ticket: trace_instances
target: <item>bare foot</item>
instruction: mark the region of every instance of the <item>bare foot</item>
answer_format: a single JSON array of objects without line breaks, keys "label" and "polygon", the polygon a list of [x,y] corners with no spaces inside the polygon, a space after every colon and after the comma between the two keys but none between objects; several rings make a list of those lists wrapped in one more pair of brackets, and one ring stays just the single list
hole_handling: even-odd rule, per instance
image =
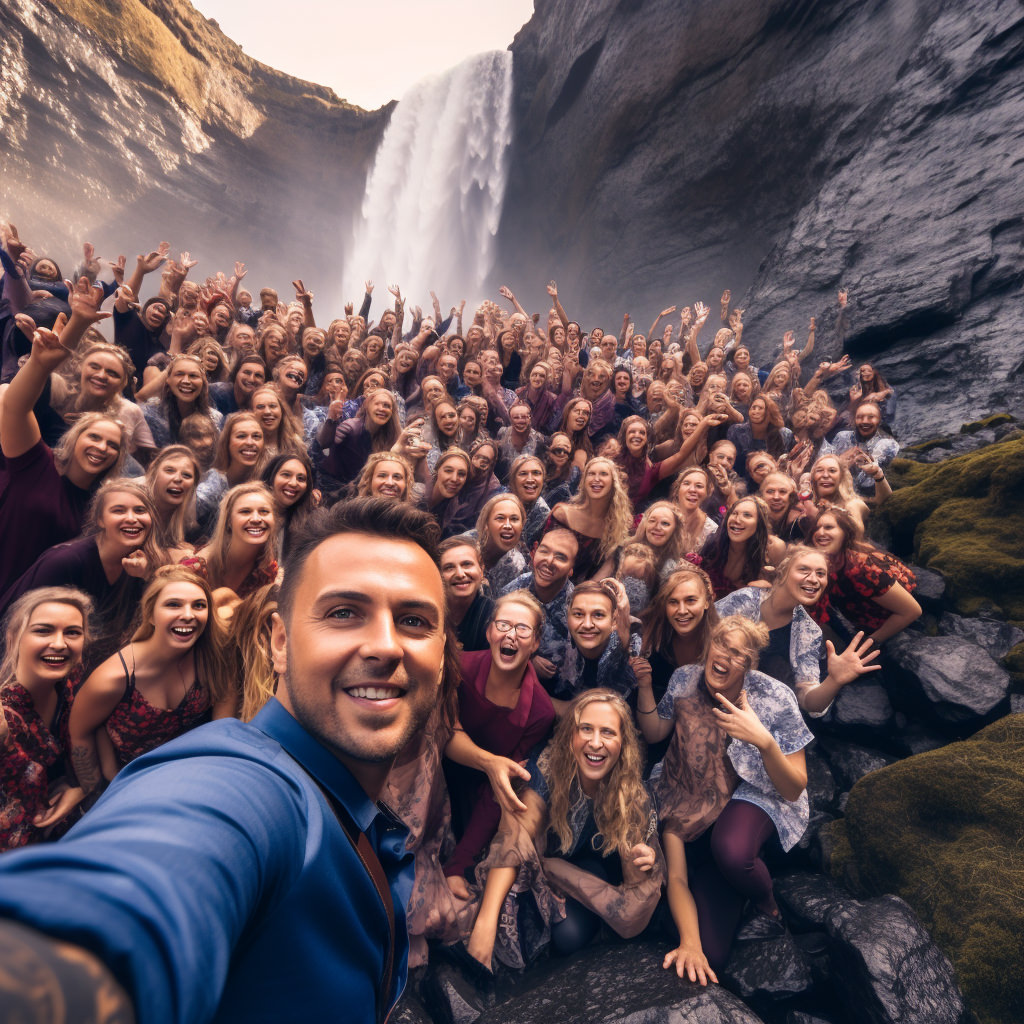
[{"label": "bare foot", "polygon": [[447,883],[451,891],[457,898],[468,901],[471,897],[468,884],[463,876],[446,876]]}]

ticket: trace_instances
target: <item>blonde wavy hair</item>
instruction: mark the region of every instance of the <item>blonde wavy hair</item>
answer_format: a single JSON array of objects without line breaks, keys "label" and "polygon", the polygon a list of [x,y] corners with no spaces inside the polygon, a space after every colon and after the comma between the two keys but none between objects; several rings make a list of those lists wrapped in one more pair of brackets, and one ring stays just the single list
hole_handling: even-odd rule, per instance
[{"label": "blonde wavy hair", "polygon": [[840,473],[836,491],[837,496],[841,499],[842,504],[848,504],[856,500],[857,496],[852,476],[848,467],[843,464],[839,457],[833,454],[825,454],[819,456],[811,467],[810,472],[810,487],[815,502],[821,500],[814,474],[815,469],[826,459],[832,459],[837,463]]},{"label": "blonde wavy hair", "polygon": [[570,506],[585,508],[589,501],[586,492],[585,483],[587,475],[591,468],[599,463],[606,465],[612,473],[612,494],[608,509],[604,519],[604,528],[600,542],[600,555],[602,560],[608,559],[630,534],[634,517],[630,500],[622,481],[619,468],[612,460],[603,456],[597,456],[589,459],[584,468],[578,493],[568,502]]},{"label": "blonde wavy hair", "polygon": [[549,827],[557,837],[563,854],[571,850],[573,838],[568,816],[581,791],[573,741],[584,710],[594,703],[606,703],[616,711],[620,720],[621,747],[618,760],[601,783],[593,804],[593,814],[600,836],[601,855],[624,851],[645,840],[650,816],[649,798],[642,782],[643,751],[630,709],[619,695],[608,689],[594,689],[581,694],[558,721],[553,738],[547,750],[548,769],[545,773],[549,788]]},{"label": "blonde wavy hair", "polygon": [[272,583],[261,587],[245,598],[234,611],[231,630],[235,643],[234,652],[237,669],[236,679],[241,681],[241,705],[237,717],[248,723],[276,693],[278,679],[274,670],[270,641],[273,614],[278,610],[277,587]]}]

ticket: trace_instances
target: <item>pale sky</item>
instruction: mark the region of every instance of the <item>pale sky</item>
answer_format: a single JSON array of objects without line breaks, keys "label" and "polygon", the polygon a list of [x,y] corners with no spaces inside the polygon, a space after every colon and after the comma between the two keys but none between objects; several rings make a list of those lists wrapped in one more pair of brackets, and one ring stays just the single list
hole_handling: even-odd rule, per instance
[{"label": "pale sky", "polygon": [[469,55],[486,50],[507,48],[517,31],[532,16],[533,0],[372,0],[332,2],[326,0],[193,0],[193,5],[254,58],[290,75],[330,87],[342,98],[371,110],[401,96],[406,89],[422,77],[452,67]]}]

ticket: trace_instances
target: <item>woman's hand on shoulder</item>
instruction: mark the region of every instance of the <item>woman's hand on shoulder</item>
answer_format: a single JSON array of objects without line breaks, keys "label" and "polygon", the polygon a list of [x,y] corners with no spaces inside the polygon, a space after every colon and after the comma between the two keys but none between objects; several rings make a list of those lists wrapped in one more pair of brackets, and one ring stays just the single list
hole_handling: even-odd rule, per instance
[{"label": "woman's hand on shoulder", "polygon": [[665,957],[663,963],[663,969],[669,969],[674,966],[679,978],[687,977],[692,982],[699,982],[702,986],[706,986],[709,980],[717,984],[718,980],[716,974],[711,968],[702,950],[698,947],[690,947],[681,943],[678,947],[670,951]]}]

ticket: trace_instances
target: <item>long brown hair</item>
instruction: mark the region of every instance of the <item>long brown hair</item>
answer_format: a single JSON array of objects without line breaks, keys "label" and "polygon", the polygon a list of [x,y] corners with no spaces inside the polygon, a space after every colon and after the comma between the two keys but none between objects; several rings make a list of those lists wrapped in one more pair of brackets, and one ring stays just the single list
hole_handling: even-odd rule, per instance
[{"label": "long brown hair", "polygon": [[667,603],[676,588],[687,581],[696,580],[700,585],[706,601],[706,605],[698,631],[702,658],[706,655],[712,631],[719,621],[718,613],[715,607],[713,586],[710,579],[704,571],[689,563],[683,563],[664,581],[641,616],[642,622],[642,649],[647,657],[654,653],[671,652],[674,631],[667,619]]},{"label": "long brown hair", "polygon": [[[3,658],[0,662],[0,690],[17,681],[19,648],[32,615],[38,607],[46,603],[66,604],[77,609],[82,615],[84,637],[83,656],[89,641],[89,619],[93,609],[93,600],[81,590],[68,586],[52,586],[38,588],[28,591],[11,604],[3,621],[3,632],[5,647]],[[77,666],[70,666],[70,673]]]},{"label": "long brown hair", "polygon": [[629,708],[619,695],[608,689],[594,689],[581,694],[558,721],[553,738],[545,752],[549,793],[549,826],[558,838],[562,854],[570,852],[573,840],[569,817],[570,810],[582,793],[572,744],[584,709],[595,703],[608,703],[620,718],[621,747],[618,760],[601,783],[593,804],[593,814],[600,836],[599,850],[603,855],[624,851],[646,839],[650,812],[649,800],[642,781],[643,755],[640,740]]}]

